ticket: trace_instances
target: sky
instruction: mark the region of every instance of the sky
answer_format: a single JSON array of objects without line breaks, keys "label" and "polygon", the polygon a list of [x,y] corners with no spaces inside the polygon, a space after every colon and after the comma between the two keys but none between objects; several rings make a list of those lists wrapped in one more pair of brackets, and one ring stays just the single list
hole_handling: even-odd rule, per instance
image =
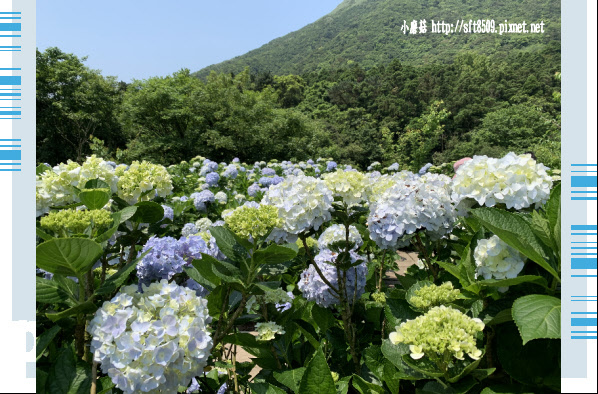
[{"label": "sky", "polygon": [[85,64],[90,68],[100,70],[103,75],[117,76],[122,81],[168,75],[183,68],[189,68],[192,72],[245,53],[287,33],[297,30],[331,12],[343,0],[172,0],[168,1],[144,0],[37,0],[37,45],[40,52],[49,47],[58,47],[65,52],[88,58]]}]

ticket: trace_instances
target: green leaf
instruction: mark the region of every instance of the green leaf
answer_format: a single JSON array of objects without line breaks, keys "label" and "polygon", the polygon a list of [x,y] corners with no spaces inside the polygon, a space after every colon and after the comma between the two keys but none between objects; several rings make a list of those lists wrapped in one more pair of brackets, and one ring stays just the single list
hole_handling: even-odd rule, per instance
[{"label": "green leaf", "polygon": [[527,221],[517,214],[494,208],[480,208],[472,211],[473,215],[487,228],[499,237],[503,241],[539,265],[560,281],[560,278],[554,267],[547,261],[548,257],[546,247],[542,245],[538,238],[534,233]]},{"label": "green leaf", "polygon": [[55,325],[49,329],[43,332],[36,340],[36,361],[40,359],[44,351],[61,329],[61,326]]},{"label": "green leaf", "polygon": [[[560,392],[561,354],[561,341],[556,339],[536,339],[523,345],[520,334],[513,322],[496,326],[496,345],[495,350],[499,363],[512,378],[520,382],[534,387],[536,393],[547,392],[542,386],[557,386],[552,389]],[[507,391],[512,393],[518,391]]]},{"label": "green leaf", "polygon": [[380,393],[384,394],[385,392],[384,388],[376,385],[372,383],[367,382],[359,376],[354,374],[352,377],[352,385],[359,393],[363,394],[367,394]]},{"label": "green leaf", "polygon": [[98,378],[98,383],[97,394],[107,394],[113,392],[111,391],[115,386],[110,377],[106,376],[99,379]]},{"label": "green leaf", "polygon": [[56,274],[79,277],[84,273],[88,271],[99,258],[103,252],[102,247],[97,243],[89,239],[77,238],[68,238],[66,239],[53,239],[45,242],[37,246],[36,251],[36,266],[44,270]]},{"label": "green leaf", "polygon": [[554,242],[556,245],[559,257],[561,254],[561,184],[556,185],[551,192],[551,196],[544,208],[549,224]]},{"label": "green leaf", "polygon": [[107,278],[103,284],[94,292],[98,295],[110,294],[117,290],[126,282],[130,275],[135,269],[137,265],[149,251],[147,251],[141,255],[121,268],[114,274]]},{"label": "green leaf", "polygon": [[524,345],[531,340],[541,338],[548,338],[557,339],[561,337],[561,300],[552,296],[534,294],[522,297],[518,299],[513,303],[512,312],[513,318],[520,332]]},{"label": "green leaf", "polygon": [[124,208],[116,213],[114,214],[120,214],[119,219],[119,224],[124,222],[130,219],[136,214],[138,207],[136,206],[129,206]]},{"label": "green leaf", "polygon": [[41,303],[50,304],[65,302],[69,299],[69,294],[63,289],[61,287],[58,282],[53,280],[49,280],[36,276],[36,301]]},{"label": "green leaf", "polygon": [[254,254],[254,261],[258,264],[278,264],[287,262],[293,259],[298,253],[291,249],[290,248],[277,245],[270,245],[265,249],[261,250],[257,250]]},{"label": "green leaf", "polygon": [[512,313],[512,309],[505,309],[496,314],[486,325],[491,326],[513,321]]},{"label": "green leaf", "polygon": [[222,281],[212,270],[212,261],[217,259],[209,259],[205,257],[201,257],[203,258],[198,260],[193,260],[192,265],[194,270],[189,267],[184,267],[185,272],[193,279],[205,287],[213,289],[218,286],[219,286]]},{"label": "green leaf", "polygon": [[211,227],[210,230],[211,235],[215,238],[217,245],[224,255],[233,261],[239,262],[247,258],[248,254],[248,250],[239,242],[234,234],[225,227],[217,226],[219,227]]},{"label": "green leaf", "polygon": [[429,357],[424,357],[418,360],[414,360],[409,354],[404,354],[401,361],[413,369],[429,377],[433,378],[437,378],[441,377],[445,374],[439,370],[435,363],[428,358]]},{"label": "green leaf", "polygon": [[73,352],[70,348],[62,348],[59,352],[48,377],[49,392],[53,394],[81,394],[90,392],[91,384],[91,372],[89,367],[83,364],[77,365],[75,359]]},{"label": "green leaf", "polygon": [[386,359],[390,361],[399,371],[400,379],[415,380],[425,379],[424,375],[410,367],[403,362],[403,355],[410,355],[409,346],[405,344],[401,344],[393,345],[388,338],[382,341],[381,350]]},{"label": "green leaf", "polygon": [[315,352],[313,357],[307,365],[299,387],[299,392],[304,393],[336,394],[336,390],[334,381],[324,355],[320,347]]},{"label": "green leaf", "polygon": [[388,298],[386,303],[384,311],[387,322],[387,326],[393,329],[401,323],[407,320],[414,319],[418,314],[413,310],[410,307],[406,300]]},{"label": "green leaf", "polygon": [[138,223],[146,223],[151,224],[156,223],[162,220],[164,216],[164,210],[161,205],[154,202],[149,201],[145,201],[134,204],[137,209],[130,219],[132,221]]},{"label": "green leaf", "polygon": [[110,194],[104,190],[98,189],[90,189],[88,190],[84,190],[79,193],[79,197],[82,203],[90,210],[96,210],[101,209],[107,204],[110,199]]},{"label": "green leaf", "polygon": [[264,264],[259,267],[259,275],[272,276],[276,276],[281,275],[288,271],[290,267],[292,262],[289,261],[284,263],[270,264]]},{"label": "green leaf", "polygon": [[55,322],[63,318],[81,314],[86,314],[95,312],[99,308],[91,301],[86,301],[82,303],[75,306],[64,311],[58,312],[50,312],[45,314],[51,321]]},{"label": "green leaf", "polygon": [[36,368],[36,393],[39,394],[45,394],[46,392],[46,384],[48,376],[48,373],[44,371],[39,368]]},{"label": "green leaf", "polygon": [[51,171],[52,169],[52,168],[43,164],[40,164],[40,165],[36,167],[36,175],[40,175],[47,171]]},{"label": "green leaf", "polygon": [[97,179],[92,179],[86,182],[84,186],[84,189],[106,189],[110,190],[111,189],[109,184],[104,181],[100,179],[96,178]]},{"label": "green leaf", "polygon": [[39,227],[36,226],[36,235],[45,241],[47,241],[53,239],[55,238],[45,232]]},{"label": "green leaf", "polygon": [[273,385],[269,383],[263,382],[259,382],[261,383],[250,383],[249,386],[251,388],[251,392],[257,394],[286,394],[285,390],[284,390]]},{"label": "green leaf", "polygon": [[502,279],[498,280],[496,279],[482,280],[478,282],[481,285],[491,287],[506,287],[518,285],[524,283],[533,283],[541,286],[547,288],[548,284],[545,278],[540,276],[530,275],[525,275],[510,279]]},{"label": "green leaf", "polygon": [[299,386],[306,369],[306,367],[302,367],[281,372],[274,371],[273,375],[276,380],[285,386],[289,388],[295,393],[299,393]]}]

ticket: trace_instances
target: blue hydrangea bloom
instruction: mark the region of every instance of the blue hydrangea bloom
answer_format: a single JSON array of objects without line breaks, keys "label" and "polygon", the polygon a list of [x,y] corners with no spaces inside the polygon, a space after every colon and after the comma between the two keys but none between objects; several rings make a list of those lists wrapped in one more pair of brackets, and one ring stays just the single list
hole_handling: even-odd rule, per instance
[{"label": "blue hydrangea bloom", "polygon": [[433,165],[432,163],[427,163],[426,165],[419,170],[418,174],[421,176],[427,173],[428,171]]},{"label": "blue hydrangea bloom", "polygon": [[165,219],[169,219],[172,221],[174,218],[174,213],[173,208],[170,207],[166,205],[162,205],[164,212],[163,220]]},{"label": "blue hydrangea bloom", "polygon": [[256,183],[255,183],[248,187],[248,195],[252,197],[254,197],[258,194],[257,193],[261,192],[261,187]]},{"label": "blue hydrangea bloom", "polygon": [[238,171],[236,166],[231,164],[225,168],[225,170],[222,175],[226,178],[235,179],[238,175]]},{"label": "blue hydrangea bloom", "polygon": [[333,161],[329,161],[325,164],[327,165],[326,170],[327,171],[334,171],[337,167],[337,163]]},{"label": "blue hydrangea bloom", "polygon": [[262,171],[262,175],[265,176],[272,176],[276,174],[275,170],[271,168],[264,168]]},{"label": "blue hydrangea bloom", "polygon": [[213,187],[217,186],[220,179],[220,177],[218,173],[214,172],[211,172],[206,175],[206,183],[212,187]]},{"label": "blue hydrangea bloom", "polygon": [[[302,272],[298,285],[298,287],[306,300],[315,302],[322,307],[329,307],[339,303],[339,298],[320,277],[313,265],[310,265],[307,269]],[[353,302],[353,298],[357,301],[365,291],[366,278],[368,271],[365,261],[347,271],[347,281],[345,285],[347,297],[349,302]],[[314,259],[316,263],[328,281],[336,288],[338,288],[338,281],[337,270],[334,264],[338,254],[327,249],[323,249]],[[350,250],[351,262],[354,263],[360,260],[366,260],[353,251]]]},{"label": "blue hydrangea bloom", "polygon": [[237,157],[236,157],[231,161],[234,163],[239,163],[240,161],[241,160]]},{"label": "blue hydrangea bloom", "polygon": [[153,237],[149,239],[142,249],[142,253],[149,251],[137,265],[137,274],[140,284],[148,285],[153,281],[158,281],[163,279],[170,280],[175,275],[183,272],[183,267],[189,265],[195,259],[201,259],[201,253],[212,255],[214,253],[200,236],[191,236],[189,237],[182,237],[179,241],[171,237],[167,237],[161,238]]},{"label": "blue hydrangea bloom", "polygon": [[198,233],[200,231],[199,230],[194,223],[188,223],[186,224],[185,224],[182,230],[182,236],[187,237]]}]

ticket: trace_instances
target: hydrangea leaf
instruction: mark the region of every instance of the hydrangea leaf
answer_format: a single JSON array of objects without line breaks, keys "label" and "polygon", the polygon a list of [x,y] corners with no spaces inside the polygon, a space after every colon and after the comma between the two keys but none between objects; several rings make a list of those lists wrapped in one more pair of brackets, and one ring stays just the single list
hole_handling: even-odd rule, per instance
[{"label": "hydrangea leaf", "polygon": [[108,278],[105,281],[94,293],[98,295],[109,294],[115,291],[124,284],[136,267],[139,262],[148,252],[145,252],[134,260],[128,263]]},{"label": "hydrangea leaf", "polygon": [[51,171],[52,169],[52,168],[43,164],[40,164],[40,165],[36,167],[36,175],[40,175],[47,171]]},{"label": "hydrangea leaf", "polygon": [[506,287],[518,285],[524,283],[533,283],[543,287],[547,288],[548,284],[545,278],[540,276],[530,275],[524,275],[515,278],[509,279],[499,279],[501,280],[494,279],[482,280],[478,282],[481,285],[491,287]]},{"label": "hydrangea leaf", "polygon": [[306,367],[302,367],[281,372],[274,371],[273,375],[276,380],[285,386],[289,388],[295,393],[299,393],[299,386],[306,369]]},{"label": "hydrangea leaf", "polygon": [[383,354],[399,371],[399,378],[406,380],[416,380],[425,379],[424,375],[410,367],[403,362],[403,356],[410,354],[409,346],[401,343],[396,345],[392,344],[389,339],[385,339],[382,343],[381,350]]},{"label": "hydrangea leaf", "polygon": [[43,332],[36,340],[36,361],[40,359],[46,348],[52,341],[61,329],[61,326],[55,325],[49,329]]},{"label": "hydrangea leaf", "polygon": [[139,223],[147,223],[152,224],[157,222],[163,219],[164,215],[164,210],[161,205],[154,202],[149,201],[145,201],[134,204],[137,208],[136,212],[130,219],[131,221]]},{"label": "hydrangea leaf", "polygon": [[383,387],[365,381],[364,379],[357,375],[352,375],[352,385],[359,393],[364,394],[382,393],[382,394],[386,392]]},{"label": "hydrangea leaf", "polygon": [[53,239],[45,242],[37,246],[36,251],[36,265],[43,270],[56,274],[79,277],[83,273],[87,272],[98,259],[103,251],[102,247],[97,243],[89,239],[75,238],[69,238],[67,239]]},{"label": "hydrangea leaf", "polygon": [[249,385],[251,389],[252,393],[259,394],[283,394],[287,393],[284,390],[269,383],[250,383]]},{"label": "hydrangea leaf", "polygon": [[293,259],[297,254],[293,249],[287,247],[275,245],[270,245],[265,249],[261,250],[257,250],[254,254],[254,260],[258,264],[279,264],[287,262]]},{"label": "hydrangea leaf", "polygon": [[231,231],[224,227],[219,226],[217,227],[211,227],[210,230],[211,235],[215,238],[218,247],[226,257],[236,262],[239,262],[246,258],[248,253],[246,248],[240,243],[235,235]]},{"label": "hydrangea leaf", "polygon": [[79,197],[81,201],[88,209],[93,210],[101,209],[107,204],[110,199],[110,194],[106,190],[98,189],[90,189],[88,190],[84,190],[79,193]]},{"label": "hydrangea leaf", "polygon": [[304,393],[336,394],[335,384],[325,357],[321,349],[322,348],[317,348],[312,359],[308,363],[300,384],[299,392]]},{"label": "hydrangea leaf", "polygon": [[95,312],[97,310],[97,306],[91,301],[86,301],[64,311],[58,312],[46,313],[46,315],[51,321],[55,322],[59,320],[67,317]]},{"label": "hydrangea leaf", "polygon": [[512,312],[513,318],[520,332],[524,345],[528,342],[534,339],[545,338],[557,339],[561,337],[561,300],[557,298],[545,295],[534,294],[518,298],[513,304]]},{"label": "hydrangea leaf", "polygon": [[51,304],[65,302],[70,299],[68,293],[61,288],[58,282],[51,280],[49,280],[36,276],[36,301],[42,303]]},{"label": "hydrangea leaf", "polygon": [[542,245],[538,238],[533,232],[529,224],[519,215],[506,211],[493,208],[480,208],[472,211],[474,216],[481,221],[483,225],[499,237],[503,241],[539,265],[560,281],[559,275],[553,267],[548,261],[546,247]]},{"label": "hydrangea leaf", "polygon": [[110,189],[110,185],[102,180],[95,178],[97,179],[92,179],[87,181],[84,186],[84,189]]}]

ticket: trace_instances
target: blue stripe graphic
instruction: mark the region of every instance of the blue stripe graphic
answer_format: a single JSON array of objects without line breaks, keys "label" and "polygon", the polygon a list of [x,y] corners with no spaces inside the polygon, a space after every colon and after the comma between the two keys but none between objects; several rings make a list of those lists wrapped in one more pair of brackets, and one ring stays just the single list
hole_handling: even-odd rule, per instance
[{"label": "blue stripe graphic", "polygon": [[0,31],[15,31],[20,32],[21,30],[21,23],[0,23]]},{"label": "blue stripe graphic", "polygon": [[572,178],[571,176],[572,187],[597,187],[598,179],[598,177],[594,176],[573,176]]},{"label": "blue stripe graphic", "polygon": [[597,318],[572,318],[571,321],[571,325],[574,326],[587,326],[585,327],[593,326],[597,326]]},{"label": "blue stripe graphic", "polygon": [[21,76],[0,76],[0,85],[21,85]]},{"label": "blue stripe graphic", "polygon": [[0,150],[0,160],[21,160],[21,150]]}]

